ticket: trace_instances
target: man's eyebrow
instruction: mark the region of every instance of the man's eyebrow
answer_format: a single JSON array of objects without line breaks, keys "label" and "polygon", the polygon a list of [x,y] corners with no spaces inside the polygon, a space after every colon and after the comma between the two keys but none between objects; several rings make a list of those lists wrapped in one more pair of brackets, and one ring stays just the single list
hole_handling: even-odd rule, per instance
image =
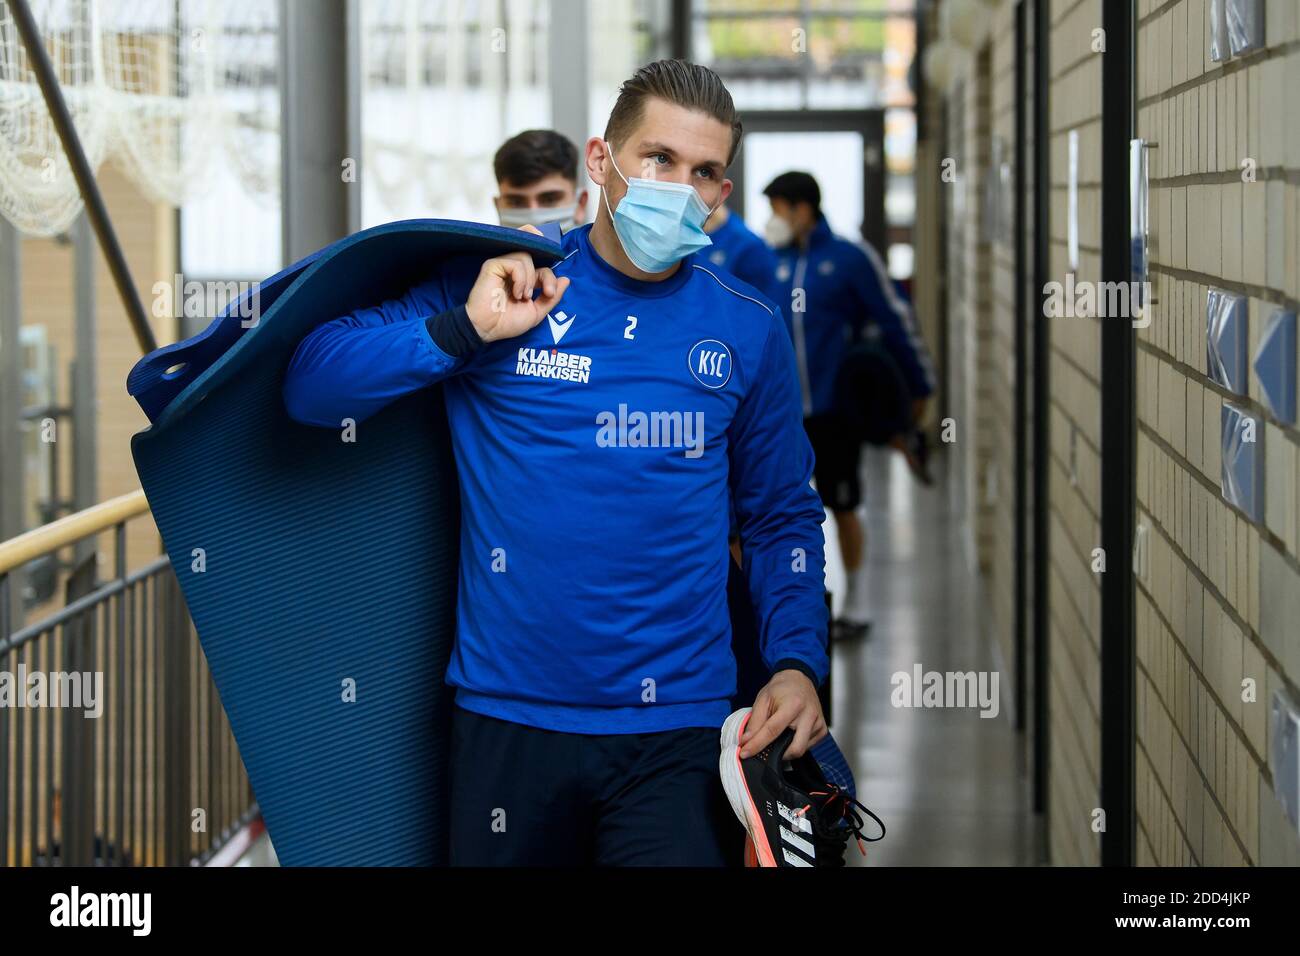
[{"label": "man's eyebrow", "polygon": [[[643,141],[640,145],[641,154],[654,153],[662,153],[674,159],[680,158],[675,150],[665,144],[651,141]],[[702,167],[707,167],[719,172],[725,168],[725,163],[719,160],[707,160],[694,165]]]},{"label": "man's eyebrow", "polygon": [[661,152],[671,156],[676,156],[676,152],[669,146],[665,144],[653,141],[643,141],[640,145],[640,151],[644,153],[655,152]]}]

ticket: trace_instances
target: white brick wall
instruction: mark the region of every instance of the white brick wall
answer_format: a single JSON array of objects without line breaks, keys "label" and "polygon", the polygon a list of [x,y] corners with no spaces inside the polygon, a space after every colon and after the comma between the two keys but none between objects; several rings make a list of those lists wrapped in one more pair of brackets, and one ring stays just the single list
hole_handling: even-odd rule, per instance
[{"label": "white brick wall", "polygon": [[[1139,515],[1151,528],[1151,576],[1138,581],[1139,697],[1139,844],[1143,863],[1233,865],[1297,855],[1296,835],[1277,832],[1271,848],[1261,843],[1261,819],[1277,828],[1267,757],[1268,688],[1300,676],[1295,616],[1275,622],[1274,609],[1300,591],[1296,483],[1300,434],[1266,417],[1253,371],[1244,400],[1229,394],[1205,375],[1205,295],[1212,285],[1248,296],[1251,355],[1270,311],[1296,296],[1296,189],[1284,179],[1300,165],[1300,152],[1294,149],[1285,84],[1300,60],[1281,46],[1294,37],[1293,6],[1269,5],[1268,49],[1217,64],[1208,59],[1207,0],[1148,0],[1141,5],[1138,39],[1139,136],[1160,143],[1151,153],[1152,272],[1159,302],[1139,340]],[[1265,475],[1264,520],[1257,525],[1223,501],[1220,490],[1220,409],[1225,398],[1246,404],[1261,422]],[[1243,182],[1239,171],[1247,157],[1256,161],[1257,182]],[[1250,677],[1258,686],[1255,703],[1243,702],[1242,682]]]}]

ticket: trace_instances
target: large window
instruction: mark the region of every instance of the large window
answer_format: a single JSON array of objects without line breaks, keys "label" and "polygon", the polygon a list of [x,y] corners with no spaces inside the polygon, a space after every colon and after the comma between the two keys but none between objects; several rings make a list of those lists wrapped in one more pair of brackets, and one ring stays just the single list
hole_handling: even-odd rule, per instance
[{"label": "large window", "polygon": [[692,56],[710,65],[725,79],[740,109],[842,109],[913,105],[913,98],[907,77],[915,49],[914,0],[695,0],[692,9]]},{"label": "large window", "polygon": [[[884,143],[860,143],[871,163],[884,159],[884,254],[895,279],[911,277],[913,263],[912,230],[915,218],[915,99],[911,82],[916,51],[915,1],[911,0],[693,0],[691,7],[691,56],[721,74],[743,115],[775,111],[884,111]],[[862,165],[832,149],[823,155],[807,134],[787,137],[784,142],[800,145],[782,153],[780,139],[755,140],[749,148],[756,166],[746,170],[747,217],[755,221],[766,215],[763,206],[747,201],[763,187],[758,179],[782,168],[804,168],[819,176],[830,201],[827,211],[834,229],[852,237],[862,222],[860,211],[862,196],[856,167]],[[841,168],[845,175],[836,178],[832,170]],[[840,145],[834,133],[826,142]]]}]

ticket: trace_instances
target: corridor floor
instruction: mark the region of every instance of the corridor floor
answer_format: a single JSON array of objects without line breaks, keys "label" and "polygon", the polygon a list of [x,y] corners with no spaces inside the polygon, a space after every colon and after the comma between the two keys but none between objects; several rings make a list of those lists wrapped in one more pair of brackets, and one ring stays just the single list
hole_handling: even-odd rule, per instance
[{"label": "corridor floor", "polygon": [[[1010,661],[999,661],[962,532],[963,523],[952,505],[942,456],[936,456],[936,485],[927,489],[911,478],[900,455],[870,449],[863,458],[869,604],[873,626],[867,638],[835,642],[831,728],[855,771],[860,798],[884,820],[888,831],[884,841],[869,845],[865,861],[851,845],[847,856],[852,865],[1031,865],[1036,859],[1035,827],[1020,740],[1013,727]],[[900,671],[910,673],[918,661],[926,672],[1001,670],[999,715],[981,719],[978,709],[916,709],[891,706],[891,675]],[[828,586],[835,592],[843,580],[833,522],[827,519]]]}]

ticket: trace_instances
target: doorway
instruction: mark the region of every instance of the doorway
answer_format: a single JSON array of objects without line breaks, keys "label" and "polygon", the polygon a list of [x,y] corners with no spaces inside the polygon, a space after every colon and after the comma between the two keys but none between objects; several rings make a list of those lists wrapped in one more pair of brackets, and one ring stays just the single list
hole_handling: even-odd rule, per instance
[{"label": "doorway", "polygon": [[728,173],[735,183],[731,207],[760,236],[770,211],[762,190],[777,174],[794,169],[812,173],[822,189],[822,207],[833,232],[849,239],[863,238],[884,256],[887,249],[885,202],[885,126],[883,110],[760,111],[743,114],[745,133],[740,152]]}]

